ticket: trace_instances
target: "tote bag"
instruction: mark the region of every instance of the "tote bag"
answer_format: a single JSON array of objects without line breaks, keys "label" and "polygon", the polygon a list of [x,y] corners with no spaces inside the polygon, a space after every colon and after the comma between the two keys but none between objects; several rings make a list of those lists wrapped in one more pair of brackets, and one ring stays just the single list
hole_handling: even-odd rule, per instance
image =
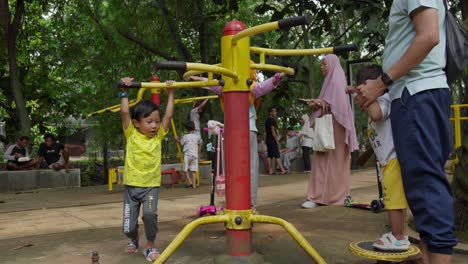
[{"label": "tote bag", "polygon": [[459,24],[453,15],[449,12],[446,0],[443,1],[445,5],[446,17],[445,26],[446,24],[446,57],[447,59],[445,71],[447,76],[448,83],[450,84],[457,80],[463,72],[467,64],[468,56],[468,34],[464,31],[463,27]]},{"label": "tote bag", "polygon": [[335,148],[334,136],[332,116],[331,114],[326,114],[321,117],[315,119],[315,125],[313,141],[312,147],[314,151],[324,152],[336,149]]}]

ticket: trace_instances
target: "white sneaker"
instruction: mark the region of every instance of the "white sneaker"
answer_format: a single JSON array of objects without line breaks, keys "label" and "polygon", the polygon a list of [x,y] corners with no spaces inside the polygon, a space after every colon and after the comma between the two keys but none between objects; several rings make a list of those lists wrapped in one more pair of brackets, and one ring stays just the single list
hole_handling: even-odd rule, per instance
[{"label": "white sneaker", "polygon": [[315,202],[309,201],[304,202],[302,205],[301,204],[302,208],[310,209],[311,208],[318,207],[318,206]]},{"label": "white sneaker", "polygon": [[406,236],[401,240],[397,240],[390,231],[389,233],[384,234],[377,240],[379,240],[384,244],[380,244],[376,242],[372,245],[376,248],[385,251],[404,251],[408,250],[411,243],[410,242],[408,238],[408,236]]}]

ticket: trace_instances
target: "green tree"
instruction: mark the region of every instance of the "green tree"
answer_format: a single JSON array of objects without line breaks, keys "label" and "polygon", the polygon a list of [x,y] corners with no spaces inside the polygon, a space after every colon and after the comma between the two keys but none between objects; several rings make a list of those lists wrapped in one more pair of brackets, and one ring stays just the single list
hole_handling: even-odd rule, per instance
[{"label": "green tree", "polygon": [[21,133],[25,135],[30,135],[31,121],[27,112],[26,105],[26,101],[23,94],[23,85],[21,81],[20,68],[18,54],[18,37],[20,33],[21,25],[25,9],[25,5],[24,0],[17,0],[15,4],[10,4],[8,0],[0,0],[0,21],[2,28],[2,37],[3,47],[6,47],[8,65],[9,79],[9,88],[10,92],[13,96],[16,110],[16,115],[20,122],[21,128]]}]

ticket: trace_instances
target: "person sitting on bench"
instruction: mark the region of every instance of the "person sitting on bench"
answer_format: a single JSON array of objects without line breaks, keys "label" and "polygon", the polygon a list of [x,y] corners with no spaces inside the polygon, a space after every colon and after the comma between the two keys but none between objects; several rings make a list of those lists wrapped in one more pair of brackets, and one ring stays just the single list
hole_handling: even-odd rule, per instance
[{"label": "person sitting on bench", "polygon": [[36,168],[37,160],[31,159],[29,156],[29,152],[26,146],[30,143],[30,138],[26,136],[22,136],[18,138],[16,143],[9,146],[5,152],[3,158],[8,161],[6,166],[7,170],[30,170]]},{"label": "person sitting on bench", "polygon": [[58,170],[64,169],[68,171],[69,152],[64,146],[64,145],[58,142],[53,134],[47,134],[43,137],[45,142],[40,144],[38,153],[39,159],[39,164],[40,166],[45,159],[46,166],[51,169]]}]

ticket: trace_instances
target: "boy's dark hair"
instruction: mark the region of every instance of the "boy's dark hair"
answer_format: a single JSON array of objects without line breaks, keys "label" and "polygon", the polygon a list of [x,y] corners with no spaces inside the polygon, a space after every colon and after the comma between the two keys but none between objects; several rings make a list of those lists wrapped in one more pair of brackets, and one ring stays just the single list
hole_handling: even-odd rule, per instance
[{"label": "boy's dark hair", "polygon": [[195,130],[195,125],[193,121],[187,121],[185,124],[185,128],[189,131],[191,131]]},{"label": "boy's dark hair", "polygon": [[51,134],[52,133],[49,133],[45,134],[43,138],[45,141],[49,138],[50,138],[54,141],[56,141],[56,139],[55,135]]},{"label": "boy's dark hair", "polygon": [[30,139],[28,136],[20,136],[19,139],[19,141],[27,140],[29,143]]},{"label": "boy's dark hair", "polygon": [[272,106],[268,108],[268,114],[269,114],[274,110],[276,110],[276,107],[274,106]]},{"label": "boy's dark hair", "polygon": [[356,85],[360,85],[364,83],[367,80],[372,80],[376,79],[383,73],[382,68],[380,65],[372,64],[367,66],[366,66],[359,69],[356,76]]},{"label": "boy's dark hair", "polygon": [[139,121],[143,118],[148,117],[151,113],[155,111],[159,111],[159,107],[154,103],[151,101],[147,100],[143,100],[136,104],[133,109],[131,115],[131,119],[137,120]]}]

